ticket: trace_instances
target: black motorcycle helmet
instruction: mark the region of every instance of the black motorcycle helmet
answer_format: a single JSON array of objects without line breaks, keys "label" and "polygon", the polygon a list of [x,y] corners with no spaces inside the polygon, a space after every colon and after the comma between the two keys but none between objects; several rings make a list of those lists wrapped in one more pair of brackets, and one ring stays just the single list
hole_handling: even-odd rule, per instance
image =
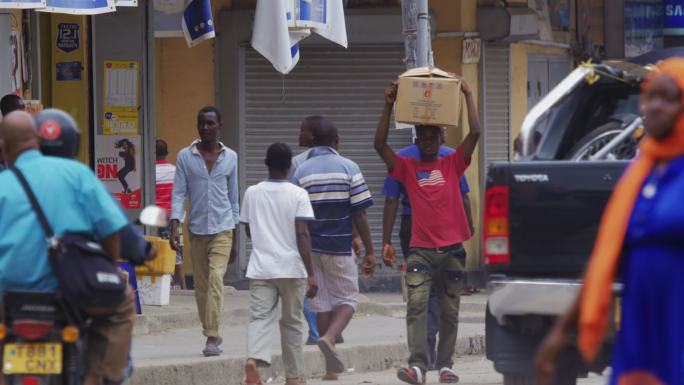
[{"label": "black motorcycle helmet", "polygon": [[78,155],[80,144],[80,131],[76,122],[71,116],[62,110],[52,108],[42,111],[35,116],[35,120],[39,135],[42,141],[41,146],[41,152],[46,155],[54,156],[73,159]]}]

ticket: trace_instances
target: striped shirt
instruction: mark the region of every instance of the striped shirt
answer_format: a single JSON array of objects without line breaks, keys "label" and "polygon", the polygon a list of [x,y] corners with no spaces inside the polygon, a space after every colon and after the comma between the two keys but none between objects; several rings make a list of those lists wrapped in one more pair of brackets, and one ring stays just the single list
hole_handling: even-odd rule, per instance
[{"label": "striped shirt", "polygon": [[293,182],[307,190],[313,207],[316,219],[309,224],[309,228],[312,239],[312,251],[331,255],[352,256],[352,213],[366,209],[373,204],[370,192],[357,164],[350,160],[341,156],[332,148],[325,146],[311,148],[308,159],[299,166],[292,177]]},{"label": "striped shirt", "polygon": [[171,206],[171,200],[176,167],[165,160],[156,160],[156,205],[165,209],[166,209],[170,216]]}]

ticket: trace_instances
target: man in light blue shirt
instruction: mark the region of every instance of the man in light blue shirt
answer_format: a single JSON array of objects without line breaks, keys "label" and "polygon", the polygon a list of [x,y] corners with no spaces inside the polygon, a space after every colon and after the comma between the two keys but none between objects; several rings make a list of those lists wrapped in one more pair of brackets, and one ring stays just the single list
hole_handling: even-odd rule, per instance
[{"label": "man in light blue shirt", "polygon": [[[79,232],[91,234],[100,241],[104,249],[115,258],[121,257],[118,231],[126,225],[128,221],[93,172],[84,165],[72,160],[43,156],[39,151],[39,141],[33,118],[25,112],[17,111],[6,116],[0,127],[0,134],[7,163],[16,167],[26,178],[55,234],[62,234],[66,232]],[[51,291],[56,289],[58,283],[48,260],[46,236],[25,192],[13,172],[0,172],[0,277],[0,293],[9,290]],[[125,300],[120,304],[107,309],[82,309],[98,321],[93,323],[94,335],[105,336],[88,341],[91,351],[107,351],[106,357],[89,357],[89,361],[85,384],[120,381],[128,355],[135,311],[132,293],[129,289]]]},{"label": "man in light blue shirt", "polygon": [[233,241],[235,237],[235,229],[239,221],[237,154],[217,140],[222,122],[220,112],[213,106],[201,108],[197,117],[197,128],[200,139],[196,140],[188,147],[180,151],[177,158],[172,200],[171,227],[171,247],[177,251],[179,247],[179,224],[184,218],[184,209],[186,197],[190,199],[190,210],[188,222],[190,237],[190,251],[193,269],[193,278],[199,315],[207,341],[203,352],[204,356],[216,356],[223,352],[219,347],[222,342],[219,332],[223,299],[223,279],[229,263],[233,261],[236,255]]}]

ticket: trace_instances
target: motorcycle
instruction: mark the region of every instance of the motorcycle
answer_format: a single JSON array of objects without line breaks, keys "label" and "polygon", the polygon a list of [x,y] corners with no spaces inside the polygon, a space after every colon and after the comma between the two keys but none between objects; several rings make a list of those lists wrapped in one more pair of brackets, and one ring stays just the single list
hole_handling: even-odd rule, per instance
[{"label": "motorcycle", "polygon": [[[0,326],[0,345],[2,349],[2,371],[7,385],[80,385],[85,371],[85,360],[87,353],[85,349],[88,331],[91,320],[86,317],[75,307],[66,302],[58,292],[7,291],[3,295],[3,305],[4,318]],[[166,227],[166,211],[156,206],[148,206],[141,213],[137,223],[154,227]]]}]

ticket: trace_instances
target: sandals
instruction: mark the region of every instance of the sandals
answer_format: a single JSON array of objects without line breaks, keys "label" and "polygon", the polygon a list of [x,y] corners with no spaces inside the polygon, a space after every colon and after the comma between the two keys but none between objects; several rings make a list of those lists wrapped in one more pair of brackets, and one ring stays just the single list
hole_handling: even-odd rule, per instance
[{"label": "sandals", "polygon": [[459,383],[459,379],[458,375],[450,368],[444,367],[440,369],[439,374],[439,382],[442,383]]},{"label": "sandals", "polygon": [[218,347],[223,343],[223,340],[221,337],[212,337],[208,338],[204,349],[202,353],[206,357],[211,357],[218,356],[224,351]]},{"label": "sandals", "polygon": [[397,375],[398,379],[409,384],[416,385],[424,385],[426,381],[426,377],[420,368],[413,366],[415,367],[404,368],[398,369]]}]

